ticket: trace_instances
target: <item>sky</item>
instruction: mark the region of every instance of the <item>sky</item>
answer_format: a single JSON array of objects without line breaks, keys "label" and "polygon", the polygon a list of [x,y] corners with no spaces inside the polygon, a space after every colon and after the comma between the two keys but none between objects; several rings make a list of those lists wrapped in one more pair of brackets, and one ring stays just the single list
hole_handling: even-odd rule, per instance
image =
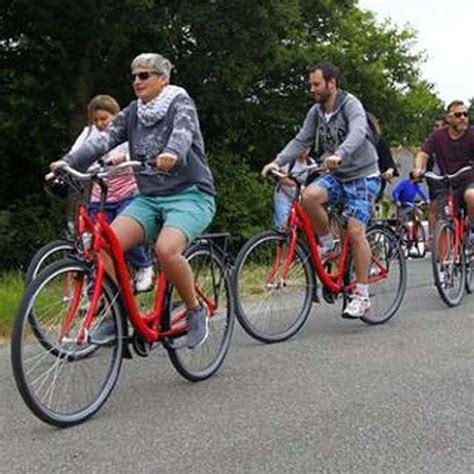
[{"label": "sky", "polygon": [[474,15],[474,0],[359,0],[360,7],[376,14],[377,20],[382,21],[389,16],[399,28],[409,26],[417,31],[417,42],[413,50],[426,52],[427,61],[421,67],[422,77],[435,85],[435,90],[444,102],[448,104],[451,100],[458,99],[467,101],[474,96],[474,60],[471,49],[472,41],[472,30]]}]

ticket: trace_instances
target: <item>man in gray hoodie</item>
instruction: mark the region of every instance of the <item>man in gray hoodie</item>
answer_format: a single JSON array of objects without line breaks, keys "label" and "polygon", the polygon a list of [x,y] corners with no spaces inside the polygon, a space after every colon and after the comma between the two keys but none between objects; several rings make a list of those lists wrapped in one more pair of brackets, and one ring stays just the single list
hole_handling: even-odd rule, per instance
[{"label": "man in gray hoodie", "polygon": [[369,127],[365,110],[357,98],[339,88],[339,68],[328,62],[320,62],[309,71],[310,92],[316,103],[310,108],[301,129],[277,156],[275,160],[265,166],[261,173],[265,175],[272,169],[276,169],[293,160],[311,145],[320,157],[328,173],[314,181],[303,192],[303,206],[312,223],[313,230],[318,237],[321,248],[321,255],[323,259],[330,255],[334,245],[325,208],[325,203],[344,202],[344,214],[348,219],[347,229],[353,251],[357,284],[350,303],[346,306],[342,317],[351,318],[360,318],[371,308],[368,293],[368,273],[371,257],[370,247],[366,237],[366,226],[371,216],[374,203],[381,185],[379,174],[377,153],[374,144],[375,139]]}]

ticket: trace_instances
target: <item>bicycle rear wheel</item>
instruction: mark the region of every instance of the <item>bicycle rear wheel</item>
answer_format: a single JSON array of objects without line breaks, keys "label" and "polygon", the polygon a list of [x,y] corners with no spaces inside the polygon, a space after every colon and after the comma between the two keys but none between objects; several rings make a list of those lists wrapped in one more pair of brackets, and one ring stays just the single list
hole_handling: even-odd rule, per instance
[{"label": "bicycle rear wheel", "polygon": [[432,265],[435,284],[442,299],[447,305],[451,307],[459,305],[464,295],[466,276],[465,255],[463,249],[457,249],[455,243],[455,230],[452,224],[447,221],[439,221],[436,226],[433,242],[432,257]]},{"label": "bicycle rear wheel", "polygon": [[409,224],[404,223],[400,228],[400,236],[399,236],[402,253],[403,256],[406,260],[410,255],[410,254],[412,247],[412,243],[410,235],[411,230],[408,225]]},{"label": "bicycle rear wheel", "polygon": [[[369,294],[371,305],[370,310],[360,319],[366,323],[372,325],[385,323],[396,314],[403,300],[406,290],[407,275],[406,270],[406,263],[399,240],[392,230],[386,226],[380,225],[368,227],[366,235],[371,249],[371,261],[369,269]],[[353,256],[351,255],[345,278],[345,284],[354,287],[356,282]],[[349,294],[345,291],[344,307],[348,300]]]},{"label": "bicycle rear wheel", "polygon": [[[93,278],[93,273],[87,263],[66,259],[47,266],[29,286],[19,308],[12,332],[11,357],[14,376],[19,391],[26,404],[37,417],[50,424],[63,427],[79,424],[97,412],[112,392],[119,374],[122,360],[122,309],[118,290],[109,278],[104,279],[100,301],[90,334],[105,320],[109,321],[115,332],[115,337],[105,345],[92,342],[88,337],[81,345],[77,337],[81,329],[85,311],[89,300],[87,292],[82,291]],[[39,338],[31,323],[31,316],[33,312],[42,329],[47,344]],[[73,298],[64,297],[64,288],[72,280],[76,288]]]},{"label": "bicycle rear wheel", "polygon": [[416,256],[419,258],[424,258],[426,254],[426,233],[422,223],[423,222],[417,221],[412,225],[415,225],[415,233],[414,231],[415,242],[413,242],[413,247],[416,252]]},{"label": "bicycle rear wheel", "polygon": [[[209,334],[204,343],[194,349],[188,349],[185,345],[185,336],[174,341],[166,344],[171,362],[175,368],[182,376],[191,381],[198,381],[206,379],[215,373],[223,362],[229,348],[234,326],[234,304],[229,271],[223,255],[220,254],[219,250],[206,244],[199,243],[190,247],[185,253],[192,269],[197,296],[200,303],[208,309],[208,319]],[[166,331],[174,324],[181,319],[185,310],[177,291],[171,286],[168,301],[168,306],[163,319],[163,326]]]},{"label": "bicycle rear wheel", "polygon": [[315,285],[315,280],[312,264],[308,253],[299,241],[297,245],[295,255],[286,278],[282,279],[282,272],[286,262],[289,242],[287,235],[272,231],[267,231],[255,236],[246,243],[240,251],[235,262],[233,284],[236,301],[236,312],[237,318],[244,329],[248,334],[258,340],[269,343],[283,341],[293,336],[302,328],[310,313]]},{"label": "bicycle rear wheel", "polygon": [[74,242],[71,240],[63,239],[59,239],[46,244],[37,251],[30,262],[25,277],[25,284],[28,285],[40,272],[43,269],[48,265],[54,262],[68,257],[74,249]]}]

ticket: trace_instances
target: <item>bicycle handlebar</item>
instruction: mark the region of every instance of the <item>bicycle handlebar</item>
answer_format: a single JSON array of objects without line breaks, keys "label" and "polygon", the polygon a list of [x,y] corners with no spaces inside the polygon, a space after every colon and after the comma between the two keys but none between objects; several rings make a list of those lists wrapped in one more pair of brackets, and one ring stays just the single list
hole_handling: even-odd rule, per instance
[{"label": "bicycle handlebar", "polygon": [[279,178],[288,178],[292,179],[296,181],[296,178],[306,173],[310,174],[313,173],[328,171],[324,167],[318,164],[314,164],[306,167],[302,170],[298,171],[292,171],[289,173],[284,173],[279,170],[272,169],[268,171],[268,175],[272,175]]},{"label": "bicycle handlebar", "polygon": [[436,181],[451,180],[455,178],[468,171],[472,171],[474,168],[470,165],[471,166],[466,166],[462,168],[453,174],[449,174],[441,175],[436,174],[431,171],[428,171],[424,172],[422,176],[426,178],[431,179]]},{"label": "bicycle handlebar", "polygon": [[140,168],[143,170],[142,174],[149,175],[156,175],[169,176],[170,172],[161,171],[153,168],[153,167],[150,163],[142,161],[132,160],[134,161],[126,161],[117,165],[110,166],[102,163],[100,164],[94,164],[84,173],[73,168],[68,164],[54,171],[54,174],[58,175],[62,172],[66,172],[72,176],[82,181],[87,181],[96,178],[100,179],[117,173],[127,167],[134,168]]}]

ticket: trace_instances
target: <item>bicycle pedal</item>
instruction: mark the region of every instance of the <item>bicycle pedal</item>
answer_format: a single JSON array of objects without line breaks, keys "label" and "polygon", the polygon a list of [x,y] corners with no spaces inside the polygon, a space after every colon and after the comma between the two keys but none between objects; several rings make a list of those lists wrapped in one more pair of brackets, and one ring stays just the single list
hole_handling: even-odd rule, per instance
[{"label": "bicycle pedal", "polygon": [[149,342],[137,333],[135,331],[131,339],[131,343],[133,348],[137,355],[144,357],[148,357],[152,350],[153,344]]}]

